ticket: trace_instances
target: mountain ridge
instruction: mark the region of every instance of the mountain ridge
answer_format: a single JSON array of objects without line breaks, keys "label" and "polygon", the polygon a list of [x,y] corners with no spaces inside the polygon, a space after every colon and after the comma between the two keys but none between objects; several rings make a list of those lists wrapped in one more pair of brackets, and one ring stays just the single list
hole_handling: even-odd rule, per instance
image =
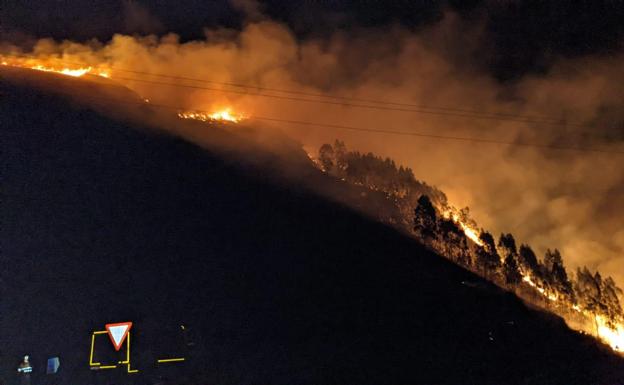
[{"label": "mountain ridge", "polygon": [[[57,353],[61,358],[61,378],[65,380],[186,383],[312,383],[545,384],[608,384],[621,382],[624,371],[622,360],[589,338],[570,331],[559,318],[527,309],[523,302],[427,250],[416,242],[337,203],[329,202],[304,188],[277,181],[176,137],[153,134],[33,89],[16,86],[3,81],[1,107],[6,213],[2,236],[4,258],[2,315],[3,377],[15,371],[10,364],[27,350],[41,369],[46,356]],[[140,373],[131,378],[121,371],[96,373],[88,370],[87,360],[89,331],[115,320],[133,320],[138,331],[160,321],[186,324],[195,331],[196,347],[186,365],[172,370],[169,379],[157,379],[163,372],[148,369],[149,353],[136,346]],[[70,331],[57,334],[60,325],[73,325]]]}]

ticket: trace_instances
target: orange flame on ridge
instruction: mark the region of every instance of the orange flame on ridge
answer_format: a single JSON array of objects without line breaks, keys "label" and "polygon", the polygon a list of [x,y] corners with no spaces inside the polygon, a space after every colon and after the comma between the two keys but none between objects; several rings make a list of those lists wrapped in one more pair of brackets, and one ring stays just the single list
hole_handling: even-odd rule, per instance
[{"label": "orange flame on ridge", "polygon": [[77,77],[81,77],[88,74],[106,78],[111,78],[111,71],[103,68],[94,68],[90,66],[82,67],[76,67],[72,68],[68,67],[61,67],[49,65],[45,61],[31,58],[27,59],[15,58],[2,58],[1,65],[13,67],[26,68],[39,71],[56,73],[68,76]]},{"label": "orange flame on ridge", "polygon": [[226,108],[220,109],[212,113],[208,113],[200,111],[186,111],[177,113],[179,118],[186,119],[190,119],[202,121],[207,122],[219,122],[234,123],[238,123],[247,118],[244,116],[246,115],[233,113],[231,108]]}]

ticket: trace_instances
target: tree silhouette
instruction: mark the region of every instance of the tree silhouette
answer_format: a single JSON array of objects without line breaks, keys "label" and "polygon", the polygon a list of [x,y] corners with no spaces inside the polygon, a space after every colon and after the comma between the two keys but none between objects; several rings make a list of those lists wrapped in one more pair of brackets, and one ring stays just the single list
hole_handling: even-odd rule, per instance
[{"label": "tree silhouette", "polygon": [[503,258],[505,258],[510,255],[517,256],[517,250],[515,240],[511,233],[501,234],[497,245],[499,252]]},{"label": "tree silhouette", "polygon": [[343,173],[347,168],[348,164],[347,163],[347,151],[345,143],[342,141],[336,140],[333,147],[334,152],[335,156],[335,165],[339,173]]},{"label": "tree silhouette", "polygon": [[536,256],[530,246],[522,244],[519,250],[519,263],[520,267],[524,273],[529,275],[533,277],[541,278],[540,276],[541,270]]},{"label": "tree silhouette", "polygon": [[598,325],[596,316],[605,312],[602,302],[602,294],[601,292],[602,280],[598,272],[593,276],[590,271],[585,266],[583,269],[577,268],[577,278],[575,284],[575,291],[577,295],[577,302],[582,309],[594,314],[594,319],[596,332],[598,335]]},{"label": "tree silhouette", "polygon": [[[618,297],[622,292],[611,278],[603,279],[599,273],[592,274],[586,268],[578,270],[574,281],[568,277],[560,252],[556,249],[547,251],[542,264],[529,245],[523,244],[518,248],[512,234],[501,234],[496,246],[491,234],[483,229],[480,234],[481,245],[469,247],[466,235],[455,220],[475,229],[477,225],[470,217],[468,207],[458,211],[448,203],[446,195],[438,189],[416,179],[411,169],[395,163],[392,159],[379,157],[370,152],[365,154],[348,150],[344,142],[337,140],[333,143],[320,146],[318,159],[321,166],[327,173],[351,183],[384,193],[397,209],[396,217],[391,218],[393,222],[411,231],[424,243],[434,248],[441,254],[466,267],[473,267],[485,277],[493,280],[504,279],[504,284],[511,286],[519,284],[524,276],[528,276],[541,294],[556,294],[561,300],[556,303],[578,304],[584,311],[604,317],[612,326],[624,319],[624,315]],[[440,217],[438,213],[453,213],[453,219]]]},{"label": "tree silhouette", "polygon": [[544,267],[547,273],[546,278],[551,288],[559,294],[566,298],[564,299],[570,303],[574,302],[574,294],[572,285],[568,278],[567,273],[563,264],[563,260],[559,250],[555,249],[553,251],[547,249],[544,259]]},{"label": "tree silhouette", "polygon": [[497,245],[498,247],[499,253],[503,259],[502,271],[505,281],[509,285],[517,285],[522,279],[518,264],[518,253],[516,247],[515,240],[511,233],[507,234],[501,234]]},{"label": "tree silhouette", "polygon": [[498,274],[501,264],[500,258],[496,250],[494,239],[489,232],[482,230],[479,237],[483,245],[477,246],[476,257],[477,265],[481,270],[484,276],[492,278],[495,278]]},{"label": "tree silhouette", "polygon": [[602,289],[601,287],[602,300],[607,310],[607,314],[606,315],[608,323],[613,327],[624,319],[624,313],[618,298],[618,296],[623,294],[622,290],[618,287],[616,285],[614,281],[611,277],[606,277],[608,278],[602,281]]},{"label": "tree silhouette", "polygon": [[333,171],[335,162],[335,156],[333,148],[330,144],[323,144],[319,150],[319,161],[323,169],[327,172]]},{"label": "tree silhouette", "polygon": [[515,256],[509,255],[504,260],[502,268],[503,274],[505,278],[505,282],[510,285],[516,285],[520,283],[522,279],[522,277],[519,271]]},{"label": "tree silhouette", "polygon": [[459,264],[467,267],[471,265],[470,255],[467,240],[465,234],[458,224],[450,219],[440,218],[437,227],[441,237],[445,254]]},{"label": "tree silhouette", "polygon": [[427,195],[422,195],[418,200],[417,205],[414,211],[414,230],[420,236],[422,241],[428,244],[437,238],[437,228],[436,211]]}]

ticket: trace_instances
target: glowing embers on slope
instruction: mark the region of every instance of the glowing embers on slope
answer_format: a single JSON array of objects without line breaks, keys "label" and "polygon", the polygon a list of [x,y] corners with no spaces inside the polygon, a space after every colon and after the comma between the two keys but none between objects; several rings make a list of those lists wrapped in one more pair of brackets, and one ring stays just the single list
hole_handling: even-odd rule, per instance
[{"label": "glowing embers on slope", "polygon": [[46,72],[51,72],[74,77],[80,77],[88,74],[107,78],[111,78],[110,71],[102,68],[94,68],[90,66],[80,67],[82,66],[66,67],[55,66],[45,62],[47,61],[28,58],[29,59],[15,58],[2,58],[0,62],[2,65],[7,66],[23,68]]},{"label": "glowing embers on slope", "polygon": [[597,327],[598,337],[604,341],[609,345],[616,351],[620,352],[624,352],[624,325],[620,324],[615,325],[615,328],[610,327],[604,317],[598,315],[595,320]]},{"label": "glowing embers on slope", "polygon": [[[624,325],[620,324],[613,325],[609,325],[606,319],[602,316],[598,315],[582,310],[577,304],[572,304],[571,309],[579,313],[583,313],[586,317],[595,318],[596,328],[595,332],[599,338],[607,344],[614,350],[618,352],[624,352]],[[524,275],[522,280],[538,291],[542,295],[549,300],[556,303],[559,299],[558,294],[547,292],[535,283],[530,276]],[[567,302],[566,305],[571,306]]]},{"label": "glowing embers on slope", "polygon": [[483,243],[479,237],[478,233],[475,230],[460,222],[461,223],[459,223],[466,236],[478,245],[482,246],[484,244]]},{"label": "glowing embers on slope", "polygon": [[483,243],[479,237],[479,233],[477,230],[461,221],[458,214],[449,210],[443,213],[443,216],[448,219],[452,219],[455,223],[459,225],[466,236],[476,244],[483,247]]},{"label": "glowing embers on slope", "polygon": [[524,274],[522,280],[538,291],[538,292],[551,301],[556,302],[558,299],[558,295],[555,293],[549,293],[543,288],[537,285],[530,276]]},{"label": "glowing embers on slope", "polygon": [[244,114],[233,113],[231,108],[224,108],[211,113],[209,113],[202,111],[183,111],[178,113],[178,117],[185,119],[200,120],[198,121],[211,122],[234,123],[238,123],[247,118]]}]

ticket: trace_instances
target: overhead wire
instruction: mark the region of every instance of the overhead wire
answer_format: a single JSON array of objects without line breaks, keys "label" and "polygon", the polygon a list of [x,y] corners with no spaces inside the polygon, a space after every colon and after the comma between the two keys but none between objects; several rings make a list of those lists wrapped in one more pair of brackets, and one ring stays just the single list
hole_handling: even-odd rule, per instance
[{"label": "overhead wire", "polygon": [[[505,141],[490,139],[459,136],[442,135],[419,132],[370,128],[337,124],[318,122],[314,122],[299,120],[283,119],[275,117],[266,117],[255,115],[251,119],[273,122],[348,130],[364,132],[439,139],[500,145],[545,148],[549,149],[618,154],[624,154],[624,151],[579,147],[564,146],[548,144],[514,141]],[[239,91],[231,90],[225,91],[221,89],[201,86],[185,85],[174,83],[116,76],[115,79],[140,82],[162,86],[171,86],[223,92],[231,92],[246,95],[250,94],[245,91]],[[138,102],[140,104],[180,111],[188,110],[188,108],[161,104]],[[318,102],[311,100],[278,95],[254,94],[257,96],[263,96],[286,100]],[[326,101],[322,101],[323,103],[353,107],[362,107],[384,109],[389,109],[384,107],[374,106],[355,105],[351,103],[347,103]],[[436,114],[441,114],[466,117],[473,117],[460,114],[441,112],[436,112]],[[111,101],[110,98],[99,98],[100,100],[106,99],[117,104],[128,104],[128,101],[120,101],[122,100]],[[210,114],[209,111],[193,109],[192,111],[206,114]],[[533,121],[523,120],[518,120],[525,123],[534,123]],[[392,108],[392,110],[404,111],[404,109],[396,109]],[[495,117],[487,117],[494,119],[500,119]],[[428,110],[426,113],[435,113]],[[499,118],[503,120],[510,120],[505,118]],[[96,97],[89,97],[93,100]]]},{"label": "overhead wire", "polygon": [[[237,94],[311,103],[316,103],[358,108],[427,114],[468,118],[509,121],[538,124],[583,127],[589,127],[588,125],[567,121],[561,118],[525,115],[497,112],[488,112],[466,109],[448,107],[430,106],[411,103],[339,96],[323,93],[316,93],[239,83],[214,81],[214,80],[165,74],[127,69],[116,66],[107,65],[113,71],[124,72],[133,74],[208,84],[244,89],[245,91],[177,83],[162,82],[155,80],[130,78],[115,76],[114,79],[154,84],[159,84],[163,83],[169,86]],[[58,63],[83,67],[88,64],[69,61],[59,58],[46,58],[46,60],[53,60]],[[10,54],[2,57],[13,57],[23,59],[33,59],[29,56]],[[262,93],[258,91],[304,96],[309,98]],[[248,90],[257,90],[252,92]]]},{"label": "overhead wire", "polygon": [[[283,119],[282,118],[253,115],[248,120],[255,120],[271,122],[338,129],[371,133],[376,134],[381,134],[418,137],[435,139],[498,145],[529,147],[556,150],[616,154],[624,154],[624,151],[595,148],[563,146],[550,144],[515,141],[506,141],[481,138],[433,134],[421,132],[383,129],[363,127],[301,120]],[[189,111],[210,115],[211,111],[196,109],[192,109],[164,104],[141,101],[131,102],[118,99],[93,97],[88,97],[87,100],[103,101],[107,103],[126,105],[129,104],[160,108],[175,111],[178,113]]]}]

